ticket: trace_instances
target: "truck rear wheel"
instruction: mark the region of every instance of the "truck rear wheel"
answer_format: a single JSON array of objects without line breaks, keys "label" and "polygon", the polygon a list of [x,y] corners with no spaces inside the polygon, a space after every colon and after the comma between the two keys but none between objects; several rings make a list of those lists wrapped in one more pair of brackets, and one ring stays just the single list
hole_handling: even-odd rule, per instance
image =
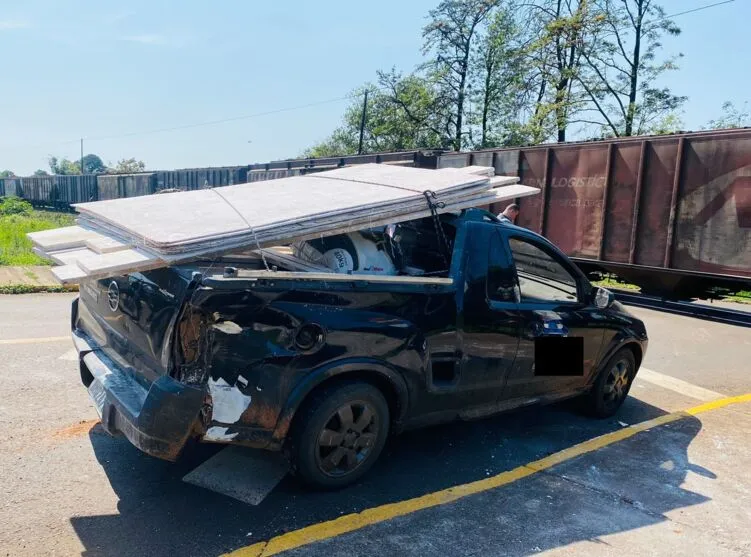
[{"label": "truck rear wheel", "polygon": [[358,382],[338,384],[314,394],[313,398],[306,403],[301,415],[297,416],[292,436],[292,456],[294,468],[298,476],[313,487],[324,489],[336,489],[351,484],[364,475],[373,465],[382,451],[388,435],[389,423],[389,407],[382,393],[373,384]]}]

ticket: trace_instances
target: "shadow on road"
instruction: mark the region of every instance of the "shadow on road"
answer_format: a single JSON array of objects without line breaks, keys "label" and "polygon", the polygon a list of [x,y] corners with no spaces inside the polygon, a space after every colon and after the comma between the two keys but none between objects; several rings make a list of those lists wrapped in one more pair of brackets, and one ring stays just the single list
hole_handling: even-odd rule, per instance
[{"label": "shadow on road", "polygon": [[[567,404],[522,411],[475,422],[453,424],[404,434],[392,440],[377,465],[359,484],[335,493],[310,492],[288,476],[258,508],[181,482],[182,476],[218,449],[209,446],[200,448],[175,465],[145,456],[123,439],[96,434],[89,435],[97,457],[119,499],[117,515],[77,517],[70,520],[85,549],[85,556],[196,555],[218,554],[295,529],[374,506],[397,501],[497,474],[608,432],[662,415],[666,412],[630,397],[615,419],[599,421],[580,416]],[[701,429],[701,422],[694,417],[681,420],[680,427],[670,429],[665,442],[666,430],[637,435],[639,450],[599,464],[606,471],[611,465],[626,468],[641,478],[650,512],[637,513],[638,519],[625,522],[594,521],[590,526],[562,530],[554,543],[562,545],[664,521],[660,514],[707,500],[702,496],[680,488],[689,470],[712,477],[711,473],[688,462],[687,448]],[[513,505],[497,509],[483,508],[481,515],[510,514],[513,521]],[[618,481],[629,482],[629,476],[614,475],[611,488],[618,492]],[[513,489],[524,489],[521,481]]]}]

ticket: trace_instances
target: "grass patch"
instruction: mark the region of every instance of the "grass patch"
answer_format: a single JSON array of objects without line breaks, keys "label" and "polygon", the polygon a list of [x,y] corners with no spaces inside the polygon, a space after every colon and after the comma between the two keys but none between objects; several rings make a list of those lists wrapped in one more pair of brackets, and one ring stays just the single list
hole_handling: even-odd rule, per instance
[{"label": "grass patch", "polygon": [[726,295],[722,298],[726,301],[734,302],[736,303],[751,304],[751,291],[741,290]]},{"label": "grass patch", "polygon": [[636,285],[621,280],[615,277],[604,275],[601,280],[593,281],[592,280],[592,284],[598,287],[607,288],[605,289],[611,288],[634,291],[640,291],[640,287]]},{"label": "grass patch", "polygon": [[73,225],[75,216],[69,213],[41,210],[28,210],[30,211],[11,214],[0,214],[0,265],[24,266],[29,265],[53,265],[51,261],[44,259],[33,253],[31,241],[27,239],[25,233]]},{"label": "grass patch", "polygon": [[78,291],[78,285],[38,285],[16,284],[10,285],[0,285],[0,295],[20,294],[41,293],[53,293],[74,292]]}]

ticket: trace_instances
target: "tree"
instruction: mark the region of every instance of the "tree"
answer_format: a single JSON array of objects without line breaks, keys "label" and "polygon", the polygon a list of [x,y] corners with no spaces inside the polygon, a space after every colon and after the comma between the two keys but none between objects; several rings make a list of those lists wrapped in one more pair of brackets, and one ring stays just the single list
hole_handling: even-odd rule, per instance
[{"label": "tree", "polygon": [[73,162],[66,158],[59,159],[53,155],[48,158],[48,163],[52,174],[57,175],[65,175],[80,174],[80,164],[77,162]]},{"label": "tree", "polygon": [[725,101],[722,106],[722,116],[717,119],[710,120],[703,129],[715,129],[738,128],[751,126],[751,115],[747,101],[744,103],[742,108],[738,108],[730,101]]},{"label": "tree", "polygon": [[367,84],[352,95],[353,101],[346,109],[342,123],[328,138],[305,151],[302,156],[313,158],[357,154],[364,94],[367,89],[369,95],[363,137],[363,152],[394,151],[442,147],[449,141],[441,135],[441,114],[435,110],[435,95],[431,83],[416,74],[405,76],[393,70],[389,72],[378,72],[378,84]]},{"label": "tree", "polygon": [[348,116],[350,108],[345,115],[345,124],[339,128],[335,129],[329,137],[322,141],[305,150],[301,156],[305,158],[311,158],[332,157],[357,154],[357,143],[353,143],[352,132]]},{"label": "tree", "polygon": [[[520,125],[519,119],[523,108],[527,101],[528,81],[526,80],[525,63],[526,50],[529,46],[528,37],[523,33],[515,15],[519,8],[511,2],[501,6],[487,19],[487,25],[480,31],[472,60],[472,100],[481,108],[469,124],[479,128],[480,141],[473,141],[475,147],[484,148],[508,144],[516,139]],[[470,138],[473,135],[470,127]]]},{"label": "tree", "polygon": [[566,142],[573,124],[583,124],[585,128],[574,132],[612,136],[624,136],[643,133],[668,133],[680,128],[680,107],[687,99],[657,85],[661,74],[676,68],[674,57],[659,61],[663,37],[680,32],[653,0],[439,0],[437,7],[429,12],[429,22],[423,29],[423,55],[427,58],[415,73],[404,75],[396,70],[378,73],[377,83],[364,85],[345,112],[344,121],[327,139],[305,152],[310,156],[356,153],[362,112],[362,95],[367,88],[370,93],[363,138],[365,151],[438,147],[459,150],[465,147],[485,148],[503,145],[537,144],[553,139]]},{"label": "tree", "polygon": [[554,118],[558,142],[565,142],[567,129],[583,106],[583,100],[578,85],[582,73],[583,57],[590,39],[597,31],[601,23],[600,18],[591,8],[591,0],[542,0],[534,6],[536,24],[540,29],[536,47],[540,51],[537,57],[542,77],[541,92],[536,109],[537,126],[543,125],[540,119],[550,116]]},{"label": "tree", "polygon": [[34,171],[33,175],[36,176],[48,176],[49,174],[48,172],[42,169],[38,169]]},{"label": "tree", "polygon": [[0,179],[3,178],[10,178],[15,177],[15,173],[13,171],[9,170],[2,170],[4,171],[0,171]]},{"label": "tree", "polygon": [[389,150],[428,148],[448,148],[453,140],[446,132],[446,122],[447,118],[436,83],[429,78],[415,74],[405,76],[393,69],[389,72],[378,72],[378,82],[381,94],[377,96],[373,105],[375,110],[368,114],[368,123],[372,128],[375,149],[384,142],[390,145]]},{"label": "tree", "polygon": [[142,172],[147,168],[144,162],[133,158],[119,160],[115,166],[109,169],[110,172],[116,174],[128,174]]},{"label": "tree", "polygon": [[437,7],[429,12],[429,22],[423,29],[424,46],[423,53],[432,57],[424,66],[438,85],[439,103],[445,110],[445,134],[453,138],[453,148],[460,151],[463,145],[465,106],[473,43],[480,25],[501,0],[442,0]]},{"label": "tree", "polygon": [[100,157],[94,154],[89,154],[83,157],[83,165],[84,173],[89,174],[101,173],[105,172],[107,168]]},{"label": "tree", "polygon": [[599,9],[598,16],[603,24],[596,38],[584,53],[588,71],[586,76],[580,76],[580,81],[600,118],[592,123],[602,125],[614,136],[629,136],[658,131],[669,117],[677,118],[676,113],[688,97],[674,95],[668,88],[658,88],[655,82],[664,72],[677,69],[674,57],[658,61],[658,53],[662,47],[661,38],[666,35],[678,35],[680,30],[665,14],[664,9],[650,0],[596,0]]}]

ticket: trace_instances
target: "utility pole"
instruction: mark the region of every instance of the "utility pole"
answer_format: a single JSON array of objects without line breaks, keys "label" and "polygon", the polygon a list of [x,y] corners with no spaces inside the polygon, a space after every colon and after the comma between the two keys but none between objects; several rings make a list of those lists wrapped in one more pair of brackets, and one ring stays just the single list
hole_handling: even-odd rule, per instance
[{"label": "utility pole", "polygon": [[368,90],[366,90],[364,94],[364,100],[361,118],[360,129],[359,141],[358,154],[362,154],[363,148],[364,127],[365,127],[367,107],[368,97]]},{"label": "utility pole", "polygon": [[83,138],[81,138],[80,141],[80,173],[85,175],[83,161],[84,156],[83,151]]}]

